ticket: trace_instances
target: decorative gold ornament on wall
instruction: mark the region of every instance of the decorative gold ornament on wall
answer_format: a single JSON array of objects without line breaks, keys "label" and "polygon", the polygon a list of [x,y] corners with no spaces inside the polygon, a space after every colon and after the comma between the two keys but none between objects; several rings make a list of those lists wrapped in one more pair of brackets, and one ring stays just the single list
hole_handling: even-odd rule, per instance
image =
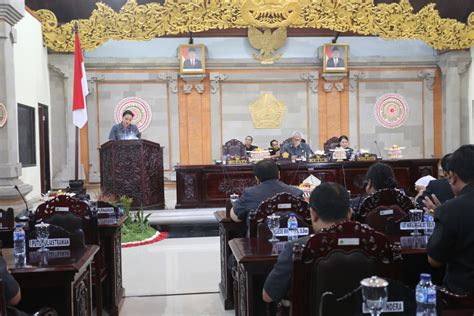
[{"label": "decorative gold ornament on wall", "polygon": [[253,57],[261,62],[261,64],[272,64],[281,57],[281,54],[275,54],[276,50],[284,46],[287,38],[287,32],[286,28],[279,28],[273,31],[273,33],[271,29],[266,28],[262,31],[257,28],[249,27],[248,32],[248,37],[249,41],[252,46],[260,51],[259,54],[253,54]]},{"label": "decorative gold ornament on wall", "polygon": [[[416,13],[408,0],[402,0],[398,3],[384,4],[374,4],[373,0],[226,0],[166,0],[164,4],[154,2],[139,6],[135,0],[128,0],[118,13],[103,3],[98,2],[89,19],[78,20],[81,43],[84,49],[93,50],[109,40],[149,40],[159,36],[202,32],[212,29],[243,28],[253,27],[266,28],[278,28],[282,27],[328,29],[340,32],[352,32],[364,35],[372,35],[387,39],[419,39],[437,49],[467,49],[474,45],[474,12],[470,15],[466,24],[455,20],[441,18],[434,4],[427,5]],[[42,23],[45,44],[52,50],[59,52],[72,52],[74,48],[73,27],[75,20],[59,26],[55,14],[48,10],[37,10],[37,16]]]},{"label": "decorative gold ornament on wall", "polygon": [[280,128],[282,122],[286,111],[286,106],[281,102],[271,93],[264,93],[252,104],[249,107],[249,111],[255,128],[269,129],[273,129]]}]

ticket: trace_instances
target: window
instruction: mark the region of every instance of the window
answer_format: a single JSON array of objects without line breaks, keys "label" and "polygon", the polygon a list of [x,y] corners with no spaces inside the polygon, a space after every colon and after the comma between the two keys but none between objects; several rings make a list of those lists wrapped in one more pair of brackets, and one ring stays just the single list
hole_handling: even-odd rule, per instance
[{"label": "window", "polygon": [[19,154],[19,159],[23,167],[34,166],[36,165],[36,155],[35,132],[35,108],[19,104],[18,103],[18,132]]}]

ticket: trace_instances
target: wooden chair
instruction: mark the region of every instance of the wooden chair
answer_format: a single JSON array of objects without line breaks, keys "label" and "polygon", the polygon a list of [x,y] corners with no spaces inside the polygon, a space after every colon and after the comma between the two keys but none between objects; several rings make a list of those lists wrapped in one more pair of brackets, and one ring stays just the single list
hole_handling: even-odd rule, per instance
[{"label": "wooden chair", "polygon": [[[34,214],[32,223],[29,224],[32,229],[32,234],[34,234],[34,225],[41,222],[49,223],[66,231],[76,236],[79,229],[83,233],[85,244],[93,244],[101,246],[98,231],[97,217],[92,214],[90,207],[88,203],[77,198],[64,195],[61,195],[51,200],[39,205]],[[96,292],[95,296],[97,311],[97,315],[101,315],[102,311],[102,284],[107,277],[107,271],[105,268],[105,255],[102,247],[94,259],[92,266],[92,282]]]},{"label": "wooden chair", "polygon": [[269,238],[271,234],[267,226],[266,220],[269,215],[273,214],[280,215],[280,227],[286,227],[289,214],[294,213],[298,221],[299,227],[308,227],[311,235],[312,231],[311,220],[309,205],[302,197],[298,197],[288,193],[279,193],[274,196],[262,202],[256,210],[250,212],[248,218],[248,225],[247,236],[250,238],[254,237],[261,238]]},{"label": "wooden chair", "polygon": [[330,155],[331,153],[331,149],[334,149],[339,146],[339,141],[338,137],[334,137],[336,136],[329,138],[324,144],[323,146],[325,153]]},{"label": "wooden chair", "polygon": [[356,220],[367,224],[377,230],[389,234],[391,234],[397,231],[397,225],[401,220],[407,216],[409,210],[415,208],[413,201],[401,191],[397,189],[381,189],[366,198],[362,203],[356,216]]},{"label": "wooden chair", "polygon": [[[333,292],[325,292],[321,297],[319,315],[322,316],[334,316],[332,315],[344,316],[363,315],[362,310],[363,299],[362,294],[362,288],[361,286],[341,297],[337,297]],[[416,306],[415,291],[397,280],[387,279],[389,283],[388,288],[388,302],[399,301],[403,301],[403,312],[393,312],[389,315],[416,315]]]},{"label": "wooden chair", "polygon": [[466,295],[459,295],[454,293],[450,291],[444,287],[437,287],[437,308],[440,316],[457,315],[474,315],[474,292]]},{"label": "wooden chair", "polygon": [[401,257],[399,245],[391,244],[386,236],[361,223],[350,221],[335,225],[316,234],[307,242],[306,246],[295,244],[293,251],[293,272],[291,292],[291,315],[318,315],[320,299],[323,293],[329,291],[340,297],[359,286],[361,279],[375,275],[383,277],[392,277],[396,275],[398,262]]},{"label": "wooden chair", "polygon": [[223,145],[223,155],[234,156],[243,157],[247,157],[245,146],[242,142],[236,139],[232,139],[228,141]]},{"label": "wooden chair", "polygon": [[9,208],[6,210],[0,208],[0,223],[1,227],[6,228],[14,228],[15,226],[14,212],[13,208]]}]

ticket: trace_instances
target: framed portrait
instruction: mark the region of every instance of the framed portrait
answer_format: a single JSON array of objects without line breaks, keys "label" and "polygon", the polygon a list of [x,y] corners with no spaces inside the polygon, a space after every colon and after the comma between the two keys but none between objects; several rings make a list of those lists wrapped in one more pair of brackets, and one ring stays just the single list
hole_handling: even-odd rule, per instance
[{"label": "framed portrait", "polygon": [[347,72],[348,68],[348,54],[349,44],[324,44],[323,49],[323,72]]},{"label": "framed portrait", "polygon": [[183,45],[180,45],[179,50],[180,74],[188,74],[205,73],[205,46],[201,44],[196,45],[187,44]]}]

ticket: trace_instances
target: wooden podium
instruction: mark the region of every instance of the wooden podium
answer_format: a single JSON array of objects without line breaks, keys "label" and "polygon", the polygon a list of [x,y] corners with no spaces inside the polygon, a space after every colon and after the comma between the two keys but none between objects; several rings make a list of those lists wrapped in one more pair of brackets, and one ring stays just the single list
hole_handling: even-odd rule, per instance
[{"label": "wooden podium", "polygon": [[103,194],[109,194],[118,197],[125,195],[133,198],[133,202],[132,207],[136,209],[142,207],[148,209],[164,209],[165,205],[164,200],[163,154],[163,149],[159,144],[144,140],[121,140],[117,141],[109,141],[103,144],[100,150],[101,189]]}]

